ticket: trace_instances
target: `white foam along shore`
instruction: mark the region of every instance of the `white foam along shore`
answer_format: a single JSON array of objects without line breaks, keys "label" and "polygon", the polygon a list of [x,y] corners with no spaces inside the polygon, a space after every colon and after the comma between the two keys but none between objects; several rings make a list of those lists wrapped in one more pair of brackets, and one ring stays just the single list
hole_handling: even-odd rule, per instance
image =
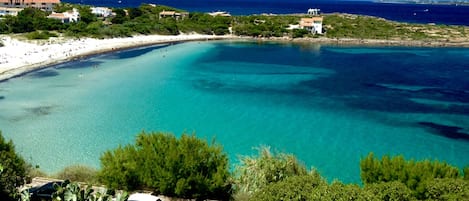
[{"label": "white foam along shore", "polygon": [[54,64],[68,61],[79,57],[107,52],[128,48],[157,44],[201,40],[210,40],[225,39],[230,36],[220,36],[193,34],[184,34],[175,36],[151,35],[145,35],[122,38],[103,39],[83,38],[79,39],[65,38],[53,38],[43,41],[22,41],[11,37],[7,35],[0,35],[0,39],[4,46],[0,48],[0,81],[6,80],[16,76]]}]

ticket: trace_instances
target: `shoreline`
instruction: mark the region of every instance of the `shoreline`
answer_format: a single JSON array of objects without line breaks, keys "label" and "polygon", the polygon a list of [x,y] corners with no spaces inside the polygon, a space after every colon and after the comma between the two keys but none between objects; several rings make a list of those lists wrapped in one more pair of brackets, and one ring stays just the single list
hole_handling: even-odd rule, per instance
[{"label": "shoreline", "polygon": [[400,40],[365,39],[343,38],[328,38],[324,37],[314,38],[296,38],[294,39],[286,37],[272,38],[261,38],[225,35],[221,36],[192,34],[183,34],[175,36],[153,35],[141,35],[123,38],[100,39],[86,38],[75,39],[69,38],[52,38],[48,40],[40,41],[28,40],[25,42],[6,35],[0,35],[0,39],[5,46],[0,47],[0,82],[6,81],[12,78],[20,76],[30,72],[46,68],[53,65],[62,63],[89,56],[128,49],[169,43],[196,41],[221,40],[239,40],[265,42],[306,43],[314,44],[351,46],[412,47],[424,47],[443,48],[447,47],[462,48],[469,48],[469,41],[422,41]]},{"label": "shoreline", "polygon": [[12,78],[20,76],[26,73],[46,68],[53,65],[62,63],[85,57],[112,52],[128,49],[168,43],[215,40],[232,39],[232,36],[222,36],[191,34],[184,34],[175,36],[153,35],[144,35],[122,38],[101,39],[85,38],[76,39],[68,38],[52,38],[48,40],[40,41],[35,41],[31,40],[23,41],[16,39],[6,35],[0,35],[0,41],[5,45],[0,48],[0,82],[6,81]]},{"label": "shoreline", "polygon": [[281,37],[277,38],[249,38],[258,41],[267,41],[297,43],[310,43],[326,45],[332,45],[355,46],[368,46],[391,47],[417,47],[440,48],[469,48],[469,41],[449,41],[445,42],[439,41],[424,41],[414,40],[416,41],[408,40],[396,40],[374,39],[368,39],[346,38],[328,38],[324,37],[314,38],[286,38]]}]

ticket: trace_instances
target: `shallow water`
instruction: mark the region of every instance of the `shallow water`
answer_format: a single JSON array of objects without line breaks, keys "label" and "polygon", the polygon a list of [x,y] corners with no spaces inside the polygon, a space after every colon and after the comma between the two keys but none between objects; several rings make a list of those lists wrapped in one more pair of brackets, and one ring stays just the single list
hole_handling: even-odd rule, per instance
[{"label": "shallow water", "polygon": [[167,46],[158,46],[108,54],[55,66],[0,83],[0,128],[8,139],[12,139],[23,156],[47,172],[55,172],[70,164],[82,163],[98,167],[100,154],[121,144],[133,143],[135,135],[142,131],[168,131],[176,134],[196,132],[198,136],[210,140],[214,138],[223,145],[233,164],[237,163],[237,155],[255,153],[254,146],[267,145],[279,150],[295,154],[308,166],[316,168],[329,179],[337,178],[345,182],[359,182],[359,159],[371,151],[377,154],[399,154],[418,159],[426,158],[443,160],[460,167],[469,164],[469,98],[469,49],[347,47],[236,42],[193,42]]}]

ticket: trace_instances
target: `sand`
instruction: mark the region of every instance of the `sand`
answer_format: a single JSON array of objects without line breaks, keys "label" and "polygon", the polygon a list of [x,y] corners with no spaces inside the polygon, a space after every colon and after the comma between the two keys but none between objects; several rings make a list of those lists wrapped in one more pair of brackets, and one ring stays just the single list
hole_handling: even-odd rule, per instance
[{"label": "sand", "polygon": [[164,43],[178,42],[200,40],[213,40],[229,38],[231,36],[220,36],[193,34],[183,34],[175,36],[151,35],[145,35],[122,38],[103,39],[83,38],[79,39],[65,38],[52,38],[48,40],[33,41],[29,40],[22,41],[7,35],[0,35],[0,41],[5,45],[0,48],[0,82],[28,72],[46,67],[50,65],[59,63],[90,55],[113,51],[122,49],[150,45]]}]

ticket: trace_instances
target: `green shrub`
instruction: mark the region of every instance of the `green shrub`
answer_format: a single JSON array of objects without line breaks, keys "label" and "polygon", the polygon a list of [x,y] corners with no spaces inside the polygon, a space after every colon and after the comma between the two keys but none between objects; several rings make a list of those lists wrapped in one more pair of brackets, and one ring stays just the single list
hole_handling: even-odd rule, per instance
[{"label": "green shrub", "polygon": [[459,169],[443,162],[435,161],[432,162],[428,160],[418,161],[410,160],[406,161],[403,156],[390,157],[386,155],[380,160],[374,157],[372,152],[368,156],[361,160],[360,164],[361,172],[361,179],[364,184],[369,184],[385,182],[398,181],[404,184],[413,191],[417,198],[421,198],[424,194],[424,190],[423,182],[437,178],[450,178],[455,179],[460,178],[460,174]]},{"label": "green shrub", "polygon": [[310,33],[310,31],[303,29],[293,29],[292,32],[292,38],[301,38]]},{"label": "green shrub", "polygon": [[56,178],[64,180],[69,180],[78,182],[95,183],[96,183],[97,170],[93,168],[87,166],[81,165],[73,165],[65,168],[56,174]]},{"label": "green shrub", "polygon": [[282,153],[271,153],[270,148],[266,147],[261,147],[257,156],[244,156],[240,158],[240,164],[236,166],[236,183],[238,192],[251,194],[263,189],[268,184],[277,182],[292,176],[298,176],[307,175],[307,170],[305,166],[299,162],[294,155]]},{"label": "green shrub", "polygon": [[438,179],[428,180],[424,182],[425,190],[425,194],[424,198],[427,200],[441,200],[439,201],[446,200],[469,200],[469,182],[461,179],[450,179],[446,178],[444,179]]},{"label": "green shrub", "polygon": [[221,146],[215,144],[209,145],[206,141],[198,139],[193,135],[182,134],[181,138],[177,139],[174,135],[163,133],[153,133],[147,134],[143,132],[137,136],[135,145],[129,145],[105,152],[101,158],[102,169],[99,173],[102,182],[112,188],[121,188],[131,190],[139,188],[149,189],[161,194],[186,198],[206,199],[207,198],[224,200],[230,198],[231,193],[230,175],[228,169],[228,160],[227,155],[222,152]]},{"label": "green shrub", "polygon": [[23,158],[16,153],[12,141],[6,142],[0,131],[0,161],[3,167],[3,171],[0,175],[0,197],[3,200],[13,200],[17,197],[18,193],[17,188],[24,184],[24,181],[26,177],[26,164]]},{"label": "green shrub", "polygon": [[413,196],[411,190],[405,185],[397,181],[392,181],[394,182],[378,183],[370,184],[365,186],[364,190],[372,200],[384,200],[405,201],[409,201],[416,200]]},{"label": "green shrub", "polygon": [[33,31],[35,32],[31,32],[27,34],[26,33],[26,38],[27,38],[31,40],[36,39],[49,39],[51,37],[56,37],[59,35],[46,31]]},{"label": "green shrub", "polygon": [[320,201],[340,201],[371,200],[366,198],[369,198],[365,196],[364,197],[362,189],[357,185],[345,185],[339,182],[335,181],[330,185],[322,185],[315,189],[311,194],[311,200]]},{"label": "green shrub", "polygon": [[250,200],[255,201],[261,201],[284,200],[297,201],[312,200],[312,192],[320,186],[325,186],[328,184],[321,177],[318,173],[314,172],[307,175],[295,176],[291,176],[281,181],[267,184],[267,185],[254,193],[253,194]]}]

